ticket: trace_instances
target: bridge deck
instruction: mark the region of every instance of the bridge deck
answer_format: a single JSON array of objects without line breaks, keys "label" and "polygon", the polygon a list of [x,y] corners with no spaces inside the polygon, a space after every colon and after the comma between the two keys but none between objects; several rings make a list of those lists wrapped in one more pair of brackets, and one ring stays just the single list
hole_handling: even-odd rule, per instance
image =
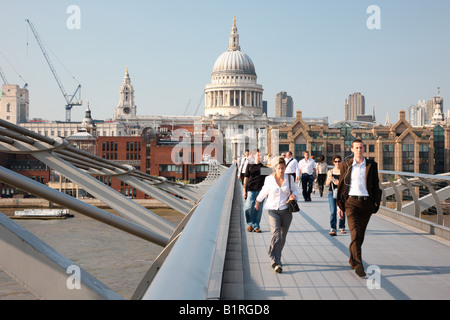
[{"label": "bridge deck", "polygon": [[283,263],[283,273],[277,275],[270,266],[267,253],[271,237],[267,217],[267,211],[263,212],[261,228],[263,232],[259,234],[247,232],[244,217],[242,223],[244,298],[249,300],[294,299],[450,299],[450,242],[425,235],[421,232],[378,215],[373,215],[368,227],[363,248],[363,258],[366,268],[371,265],[379,266],[381,272],[380,289],[369,289],[367,285],[369,278],[359,278],[350,267],[348,263],[348,247],[350,240],[350,232],[334,237],[329,236],[329,217],[328,198],[313,195],[312,202],[299,201],[301,212],[294,215],[282,257]]}]

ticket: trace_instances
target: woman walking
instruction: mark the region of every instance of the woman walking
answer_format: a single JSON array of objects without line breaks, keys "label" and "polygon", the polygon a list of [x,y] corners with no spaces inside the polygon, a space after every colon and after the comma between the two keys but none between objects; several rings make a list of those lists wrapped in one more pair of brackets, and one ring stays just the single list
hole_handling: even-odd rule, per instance
[{"label": "woman walking", "polygon": [[272,238],[269,249],[269,255],[272,267],[278,274],[282,272],[281,254],[285,244],[286,238],[292,219],[292,214],[288,209],[288,200],[297,201],[298,193],[297,187],[293,178],[285,174],[286,164],[284,157],[279,157],[272,160],[272,166],[274,173],[266,178],[263,187],[258,196],[255,205],[255,209],[259,210],[260,203],[267,197],[267,199],[264,205],[268,210],[269,220]]},{"label": "woman walking", "polygon": [[316,165],[317,179],[317,180],[320,196],[321,197],[323,196],[324,186],[326,179],[327,175],[328,167],[327,163],[324,161],[324,157],[325,156],[321,155],[318,157],[318,161]]},{"label": "woman walking", "polygon": [[[337,222],[337,205],[336,203],[337,191],[339,183],[341,166],[342,158],[337,154],[333,159],[334,167],[328,171],[325,185],[329,188],[329,192],[328,196],[330,211],[330,223],[331,229],[329,234],[332,236],[337,236],[336,230]],[[340,233],[344,234],[346,233],[345,228],[345,213],[343,213],[341,218],[339,216],[339,225]]]}]

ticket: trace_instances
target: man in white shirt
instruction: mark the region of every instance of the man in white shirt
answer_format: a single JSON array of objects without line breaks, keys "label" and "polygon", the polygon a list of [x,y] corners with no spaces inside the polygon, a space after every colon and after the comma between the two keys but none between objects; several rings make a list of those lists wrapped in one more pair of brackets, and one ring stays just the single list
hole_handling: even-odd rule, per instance
[{"label": "man in white shirt", "polygon": [[292,152],[290,151],[289,150],[286,154],[285,160],[286,162],[286,168],[285,173],[289,175],[293,176],[295,182],[297,180],[296,177],[296,175],[298,171],[298,161],[294,158],[292,156]]},{"label": "man in white shirt", "polygon": [[316,164],[314,160],[309,157],[309,152],[304,150],[304,159],[301,160],[298,165],[300,180],[301,178],[303,192],[302,193],[305,201],[311,201],[311,196],[313,183],[316,175]]},{"label": "man in white shirt", "polygon": [[361,249],[364,239],[366,229],[372,214],[377,212],[379,208],[381,199],[381,191],[379,187],[378,167],[376,162],[370,159],[366,159],[364,155],[365,149],[363,142],[359,139],[354,139],[351,150],[354,155],[354,157],[345,162],[341,168],[340,179],[337,198],[338,212],[340,218],[345,211],[351,235],[351,240],[349,248],[350,254],[349,263],[357,275],[361,277],[366,276],[362,260],[362,253]]},{"label": "man in white shirt", "polygon": [[240,162],[238,173],[238,177],[241,181],[242,185],[243,184],[244,178],[246,172],[247,166],[249,162],[249,150],[245,150],[245,154],[242,158]]}]

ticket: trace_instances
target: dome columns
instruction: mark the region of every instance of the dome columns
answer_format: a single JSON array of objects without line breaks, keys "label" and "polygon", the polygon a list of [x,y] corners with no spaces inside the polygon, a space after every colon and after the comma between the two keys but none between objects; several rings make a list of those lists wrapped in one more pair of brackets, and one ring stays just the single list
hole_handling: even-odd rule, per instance
[{"label": "dome columns", "polygon": [[217,107],[262,107],[262,92],[247,90],[212,90],[206,92],[206,108]]}]

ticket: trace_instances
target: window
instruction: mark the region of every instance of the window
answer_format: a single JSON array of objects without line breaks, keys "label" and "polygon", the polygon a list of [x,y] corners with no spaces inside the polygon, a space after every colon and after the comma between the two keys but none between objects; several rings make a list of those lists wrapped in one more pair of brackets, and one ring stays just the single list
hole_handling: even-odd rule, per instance
[{"label": "window", "polygon": [[336,153],[340,153],[341,151],[341,145],[337,144],[335,146],[335,151]]},{"label": "window", "polygon": [[[303,152],[306,151],[307,147],[307,145],[305,144],[296,144],[295,147],[295,153],[294,157],[298,160],[303,158]],[[280,152],[281,154],[281,150],[280,148]],[[288,151],[287,149],[286,151]]]},{"label": "window", "polygon": [[344,124],[341,128],[341,136],[345,138],[349,135],[351,134],[351,128],[349,124]]},{"label": "window", "polygon": [[315,160],[316,158],[317,160],[318,156],[322,155],[322,149],[323,145],[320,143],[312,143],[311,146],[311,156],[314,156]]},{"label": "window", "polygon": [[383,145],[383,170],[392,171],[396,170],[395,169],[394,156],[394,145],[390,144],[385,144],[387,145]]},{"label": "window", "polygon": [[196,167],[196,171],[199,172],[208,172],[209,170],[209,165],[197,165]]},{"label": "window", "polygon": [[345,137],[344,144],[344,157],[346,157],[346,158],[352,155],[352,154],[351,150],[352,144],[355,139],[352,135],[347,135],[349,136]]},{"label": "window", "polygon": [[430,174],[431,174],[429,164],[430,166],[429,155],[429,145],[419,145],[419,173]]},{"label": "window", "polygon": [[171,172],[182,173],[182,166],[180,165],[160,165],[159,167],[159,171],[162,172]]},{"label": "window", "polygon": [[403,162],[402,171],[407,172],[414,172],[414,144],[403,144],[402,147],[402,154]]},{"label": "window", "polygon": [[445,158],[444,154],[445,146],[444,130],[441,126],[437,125],[433,131],[434,133],[434,150],[435,148],[434,157],[434,173],[436,174],[445,172]]}]

